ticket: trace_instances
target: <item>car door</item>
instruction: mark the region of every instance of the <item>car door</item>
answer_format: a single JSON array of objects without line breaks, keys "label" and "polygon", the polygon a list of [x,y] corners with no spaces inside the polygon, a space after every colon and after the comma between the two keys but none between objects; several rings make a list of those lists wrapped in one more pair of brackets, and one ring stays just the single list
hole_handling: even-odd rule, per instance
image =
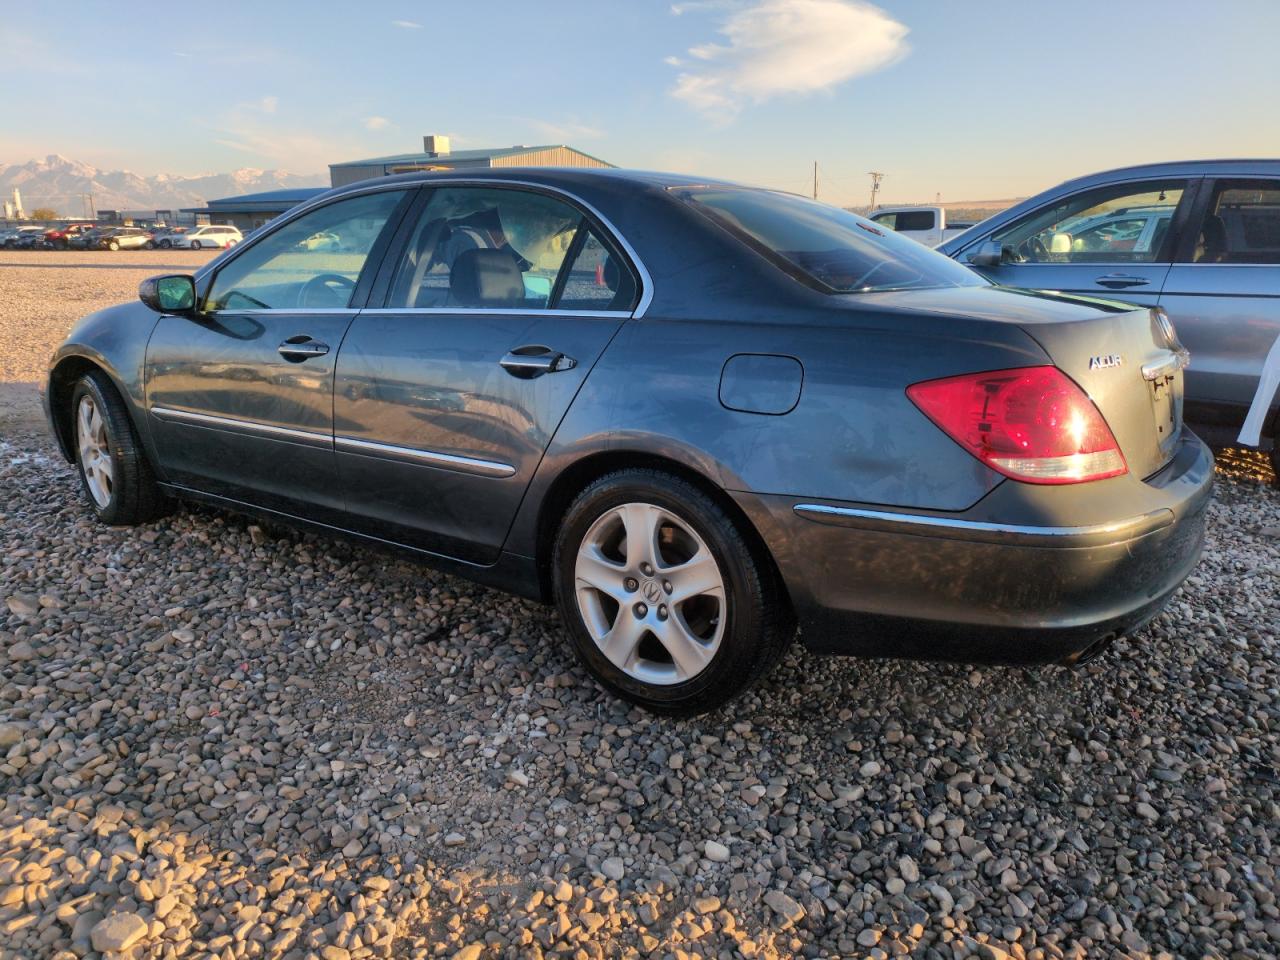
[{"label": "car door", "polygon": [[1238,427],[1256,391],[1264,360],[1280,332],[1280,177],[1220,178],[1207,183],[1202,201],[1167,278],[1160,301],[1193,359],[1185,376],[1187,412],[1199,423]]},{"label": "car door", "polygon": [[[339,199],[287,222],[226,260],[208,283],[199,319],[162,316],[147,346],[146,388],[151,427],[162,471],[170,481],[188,488],[277,510],[325,519],[340,517],[344,505],[336,480],[332,436],[333,369],[343,336],[369,288],[389,236],[410,198],[408,190],[379,190]],[[351,240],[342,254],[307,251],[298,242],[318,229],[330,229]]]},{"label": "car door", "polygon": [[639,288],[633,269],[595,217],[574,201],[531,188],[449,185],[426,192],[402,237],[400,249],[383,268],[384,307],[364,310],[353,323],[338,356],[334,405],[336,459],[352,526],[364,533],[471,562],[488,563],[496,558],[525,491],[552,436],[592,366],[633,309]]},{"label": "car door", "polygon": [[1171,264],[1177,237],[1188,216],[1196,181],[1185,177],[1105,185],[1057,199],[994,233],[990,238],[1000,242],[1005,253],[998,266],[977,268],[979,272],[1002,285],[1101,296],[1147,305],[1156,305]]}]

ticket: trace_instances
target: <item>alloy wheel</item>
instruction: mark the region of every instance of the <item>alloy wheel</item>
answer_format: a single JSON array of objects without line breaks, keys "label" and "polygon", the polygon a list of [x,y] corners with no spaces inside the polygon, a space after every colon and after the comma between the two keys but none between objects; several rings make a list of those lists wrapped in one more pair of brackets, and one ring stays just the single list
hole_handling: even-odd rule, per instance
[{"label": "alloy wheel", "polygon": [[114,481],[114,467],[104,418],[92,396],[84,395],[79,401],[76,418],[79,459],[89,493],[99,508],[106,508],[110,503]]},{"label": "alloy wheel", "polygon": [[692,680],[712,662],[723,640],[726,618],[726,593],[722,570],[704,541],[690,525],[672,512],[652,504],[636,502],[610,509],[593,523],[582,540],[575,562],[575,591],[579,613],[595,645],[621,671],[644,684],[669,685]]}]

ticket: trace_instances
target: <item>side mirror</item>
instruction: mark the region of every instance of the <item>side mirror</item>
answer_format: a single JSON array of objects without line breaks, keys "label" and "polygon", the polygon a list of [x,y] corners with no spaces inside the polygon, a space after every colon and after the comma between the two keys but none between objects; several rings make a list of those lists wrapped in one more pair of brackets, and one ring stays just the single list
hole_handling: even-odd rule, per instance
[{"label": "side mirror", "polygon": [[159,313],[187,316],[195,316],[196,293],[193,278],[189,275],[162,275],[144,280],[139,286],[139,298],[149,308]]},{"label": "side mirror", "polygon": [[1003,246],[1000,241],[988,239],[980,243],[967,258],[968,265],[976,267],[992,267],[999,266],[1003,261]]}]

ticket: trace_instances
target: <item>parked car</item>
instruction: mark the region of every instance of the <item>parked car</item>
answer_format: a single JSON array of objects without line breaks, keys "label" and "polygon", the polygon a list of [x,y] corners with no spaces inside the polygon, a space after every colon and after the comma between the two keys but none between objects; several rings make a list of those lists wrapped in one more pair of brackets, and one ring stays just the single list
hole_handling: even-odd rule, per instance
[{"label": "parked car", "polygon": [[45,229],[41,227],[29,229],[25,227],[12,245],[17,249],[29,250],[50,248],[51,244],[46,240]]},{"label": "parked car", "polygon": [[[1183,351],[1159,310],[998,287],[933,251],[852,214],[802,197],[673,175],[552,169],[410,174],[349,185],[307,202],[194,274],[150,278],[135,301],[85,317],[53,356],[45,402],[62,453],[77,465],[89,506],[104,523],[131,524],[156,516],[167,497],[189,498],[404,548],[445,569],[558,605],[577,655],[604,686],[655,711],[684,715],[720,705],[774,665],[796,633],[816,652],[1005,662],[1080,661],[1156,614],[1197,562],[1211,490],[1212,454],[1181,422]],[[326,230],[344,238],[344,260],[298,249],[298,242]]]},{"label": "parked car", "polygon": [[[1186,375],[1185,418],[1213,442],[1228,444],[1234,441],[1257,389],[1264,359],[1280,332],[1280,160],[1225,160],[1156,164],[1109,171],[1066,182],[989,219],[942,245],[940,251],[1001,284],[1115,298],[1166,310],[1193,359]],[[1263,444],[1280,470],[1280,400],[1273,400],[1263,428]]]},{"label": "parked car", "polygon": [[109,227],[96,227],[72,236],[68,238],[67,245],[69,249],[98,249],[97,240],[113,228]]},{"label": "parked car", "polygon": [[90,223],[74,223],[63,226],[51,228],[45,231],[44,238],[47,245],[55,249],[68,249],[72,239],[87,231],[95,228],[98,224]]},{"label": "parked car", "polygon": [[31,237],[43,240],[44,227],[36,226],[23,226],[7,230],[0,238],[0,242],[7,250],[21,247],[25,238]]},{"label": "parked car", "polygon": [[958,235],[973,225],[972,221],[953,221],[948,219],[946,208],[939,206],[878,207],[868,216],[872,221],[895,231],[929,247],[935,247],[939,244]]},{"label": "parked car", "polygon": [[152,237],[152,242],[155,248],[168,249],[172,247],[174,238],[187,232],[187,228],[183,227],[166,227],[156,232]]},{"label": "parked car", "polygon": [[144,229],[132,227],[116,227],[102,233],[96,239],[97,248],[113,251],[124,249],[144,249],[151,240],[150,234]]},{"label": "parked car", "polygon": [[236,245],[243,239],[239,230],[233,226],[215,225],[205,225],[189,229],[182,233],[175,233],[169,237],[169,245],[175,248],[188,248],[197,250],[203,248],[226,248]]},{"label": "parked car", "polygon": [[322,231],[300,241],[298,245],[299,249],[314,251],[318,250],[335,251],[339,250],[341,246],[341,240],[337,235],[329,231]]}]

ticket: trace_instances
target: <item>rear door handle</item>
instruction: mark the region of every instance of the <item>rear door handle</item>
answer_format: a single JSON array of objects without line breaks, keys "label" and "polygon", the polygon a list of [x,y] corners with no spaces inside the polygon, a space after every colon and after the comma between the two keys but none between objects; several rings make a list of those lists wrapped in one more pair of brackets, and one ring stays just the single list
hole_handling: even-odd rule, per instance
[{"label": "rear door handle", "polygon": [[1118,273],[1115,273],[1096,278],[1095,282],[1099,285],[1114,289],[1118,289],[1145,285],[1149,284],[1149,280],[1142,277]]},{"label": "rear door handle", "polygon": [[326,355],[330,349],[328,344],[314,340],[306,335],[298,335],[288,339],[279,345],[278,352],[283,358],[292,363],[299,363],[311,358]]},{"label": "rear door handle", "polygon": [[553,373],[573,369],[576,365],[576,360],[543,345],[526,345],[514,349],[506,354],[498,363],[513,376],[523,379],[531,379],[546,373]]}]

